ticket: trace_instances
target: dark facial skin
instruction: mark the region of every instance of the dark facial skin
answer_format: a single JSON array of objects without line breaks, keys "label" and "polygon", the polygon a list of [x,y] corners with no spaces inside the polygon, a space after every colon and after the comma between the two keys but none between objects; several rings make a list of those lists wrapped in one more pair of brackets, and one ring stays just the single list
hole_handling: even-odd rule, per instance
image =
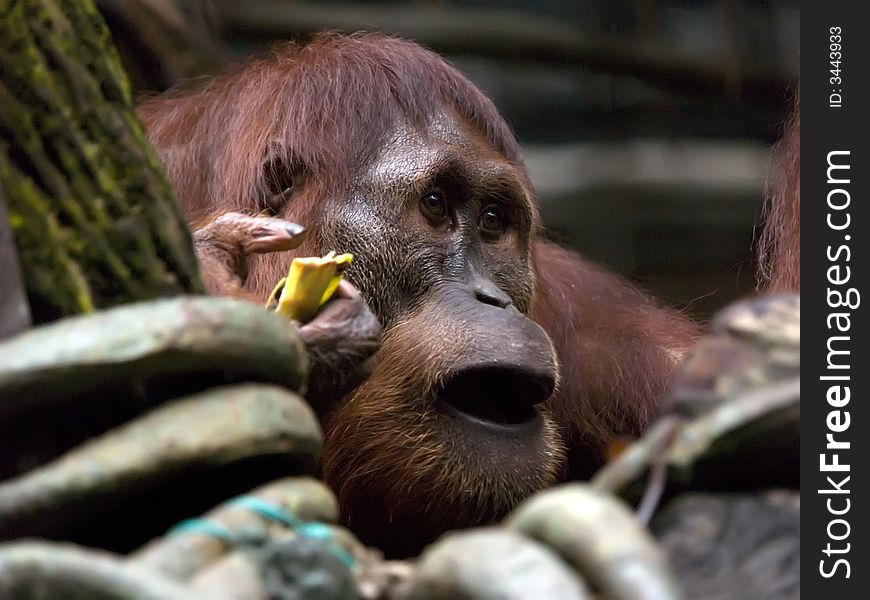
[{"label": "dark facial skin", "polygon": [[[361,539],[393,556],[410,555],[447,530],[496,520],[526,496],[557,481],[564,468],[564,444],[543,403],[556,388],[558,372],[555,350],[544,330],[527,317],[534,285],[529,246],[535,221],[531,194],[522,171],[493,150],[481,134],[447,110],[422,131],[399,124],[375,161],[359,171],[348,193],[319,201],[322,209],[305,233],[283,218],[229,214],[212,221],[194,234],[200,259],[214,292],[235,294],[242,290],[249,255],[295,248],[306,255],[322,255],[331,250],[355,255],[337,299],[326,305],[311,322],[299,325],[313,363],[307,397],[322,419],[325,435],[323,476],[337,492],[345,521]],[[383,340],[373,360],[366,360],[377,348],[382,326]]]},{"label": "dark facial skin", "polygon": [[563,450],[552,421],[539,404],[551,395],[557,380],[556,356],[548,336],[526,316],[534,287],[529,250],[534,214],[522,173],[491,149],[481,135],[448,112],[423,132],[400,126],[375,162],[360,173],[349,197],[332,201],[314,238],[322,251],[334,249],[355,254],[347,276],[360,291],[384,327],[384,339],[373,375],[325,416],[324,477],[337,490],[345,518],[358,536],[392,554],[410,553],[446,530],[498,518],[525,496],[555,481],[563,460]]},{"label": "dark facial skin", "polygon": [[527,312],[533,287],[529,257],[529,239],[532,215],[529,198],[518,172],[455,117],[444,115],[422,133],[401,126],[376,162],[361,173],[348,199],[335,200],[322,223],[322,246],[346,249],[358,257],[349,273],[387,329],[433,288],[448,281],[470,285],[494,304],[512,303],[520,312]]}]

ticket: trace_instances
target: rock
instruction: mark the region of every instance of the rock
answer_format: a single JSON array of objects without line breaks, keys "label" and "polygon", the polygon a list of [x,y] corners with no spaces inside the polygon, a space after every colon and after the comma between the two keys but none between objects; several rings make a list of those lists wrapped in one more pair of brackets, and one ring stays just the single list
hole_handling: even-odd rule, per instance
[{"label": "rock", "polygon": [[293,393],[275,386],[260,384],[241,384],[214,389],[174,401],[81,446],[45,466],[0,484],[0,539],[26,536],[55,534],[69,524],[95,517],[101,509],[122,499],[146,493],[159,486],[190,477],[192,473],[207,471],[243,461],[277,456],[304,458],[313,463],[319,456],[322,439],[318,421],[308,405]]},{"label": "rock", "polygon": [[[226,542],[203,531],[171,532],[153,541],[130,556],[130,563],[161,573],[173,579],[186,581],[226,554],[231,548]],[[332,492],[323,484],[316,480],[306,477],[281,479],[260,487],[246,495],[270,504],[302,521],[336,521],[338,517],[337,502]],[[287,531],[287,525],[269,520],[265,516],[239,504],[237,498],[221,504],[201,517],[231,535],[240,537],[251,530],[259,531],[266,540],[275,529],[277,535]]]},{"label": "rock", "polygon": [[0,418],[9,423],[16,414],[47,404],[53,406],[85,394],[96,395],[102,390],[132,381],[145,381],[159,375],[183,376],[193,373],[229,371],[238,378],[275,383],[296,391],[303,389],[308,366],[304,345],[293,324],[249,302],[217,297],[180,297],[171,299],[132,304],[67,319],[32,329],[0,343]]},{"label": "rock", "polygon": [[549,546],[576,569],[583,578],[609,598],[620,600],[670,600],[683,597],[664,556],[648,532],[638,523],[628,508],[617,498],[579,482],[540,492],[521,504],[508,519],[507,526],[525,533]]},{"label": "rock", "polygon": [[0,544],[0,598],[22,600],[34,599],[47,600],[67,600],[80,598],[90,600],[206,600],[181,586],[148,571],[124,565],[119,558],[108,553],[82,548],[67,544],[52,544],[41,542],[28,541]]},{"label": "rock", "polygon": [[299,536],[292,539],[279,540],[271,543],[262,550],[261,563],[263,587],[268,600],[354,600],[358,597],[355,580],[352,571],[338,559],[329,546],[330,542],[306,536]]},{"label": "rock", "polygon": [[784,600],[800,598],[800,493],[795,491],[776,491],[763,494],[685,494],[671,502],[653,519],[652,528],[668,556],[687,597],[709,600],[730,600],[736,598],[773,598]]},{"label": "rock", "polygon": [[517,600],[531,598],[558,598],[562,600],[577,600],[591,597],[576,574],[550,549],[516,532],[493,528],[482,528],[471,531],[448,534],[425,551],[420,560],[418,569],[399,594],[399,598],[426,600]]}]

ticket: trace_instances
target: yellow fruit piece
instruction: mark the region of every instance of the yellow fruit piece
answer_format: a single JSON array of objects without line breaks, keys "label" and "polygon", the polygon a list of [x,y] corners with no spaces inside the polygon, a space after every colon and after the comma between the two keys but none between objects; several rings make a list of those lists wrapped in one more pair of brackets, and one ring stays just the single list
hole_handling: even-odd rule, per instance
[{"label": "yellow fruit piece", "polygon": [[265,305],[270,308],[277,301],[275,312],[290,319],[304,323],[312,319],[322,305],[326,303],[335,292],[342,278],[344,271],[353,259],[351,254],[336,255],[334,251],[321,258],[315,257],[295,258],[291,263],[287,276],[277,283]]}]

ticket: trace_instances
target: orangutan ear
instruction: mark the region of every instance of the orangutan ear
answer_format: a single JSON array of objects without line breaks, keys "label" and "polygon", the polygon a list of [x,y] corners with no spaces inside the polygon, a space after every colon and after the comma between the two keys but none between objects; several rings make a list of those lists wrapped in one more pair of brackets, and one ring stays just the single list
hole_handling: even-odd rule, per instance
[{"label": "orangutan ear", "polygon": [[308,175],[308,171],[302,163],[292,157],[277,155],[279,154],[269,152],[263,162],[261,177],[262,184],[258,200],[258,204],[261,210],[273,216],[283,216],[293,199],[303,187]]}]

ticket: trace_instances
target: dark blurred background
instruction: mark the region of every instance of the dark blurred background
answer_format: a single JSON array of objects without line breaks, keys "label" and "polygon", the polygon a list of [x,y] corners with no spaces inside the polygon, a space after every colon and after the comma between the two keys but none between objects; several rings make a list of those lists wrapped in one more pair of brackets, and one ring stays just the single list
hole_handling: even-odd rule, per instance
[{"label": "dark blurred background", "polygon": [[214,72],[227,63],[262,53],[279,40],[304,39],[316,31],[383,31],[417,41],[445,55],[493,99],[522,142],[547,225],[555,238],[623,274],[676,306],[703,318],[735,297],[753,292],[755,281],[752,245],[761,210],[769,147],[778,137],[799,72],[799,5],[797,0],[656,0],[559,2],[554,0],[423,0],[399,2],[327,2],[284,0],[99,0],[138,94],[166,89],[181,80]]}]

